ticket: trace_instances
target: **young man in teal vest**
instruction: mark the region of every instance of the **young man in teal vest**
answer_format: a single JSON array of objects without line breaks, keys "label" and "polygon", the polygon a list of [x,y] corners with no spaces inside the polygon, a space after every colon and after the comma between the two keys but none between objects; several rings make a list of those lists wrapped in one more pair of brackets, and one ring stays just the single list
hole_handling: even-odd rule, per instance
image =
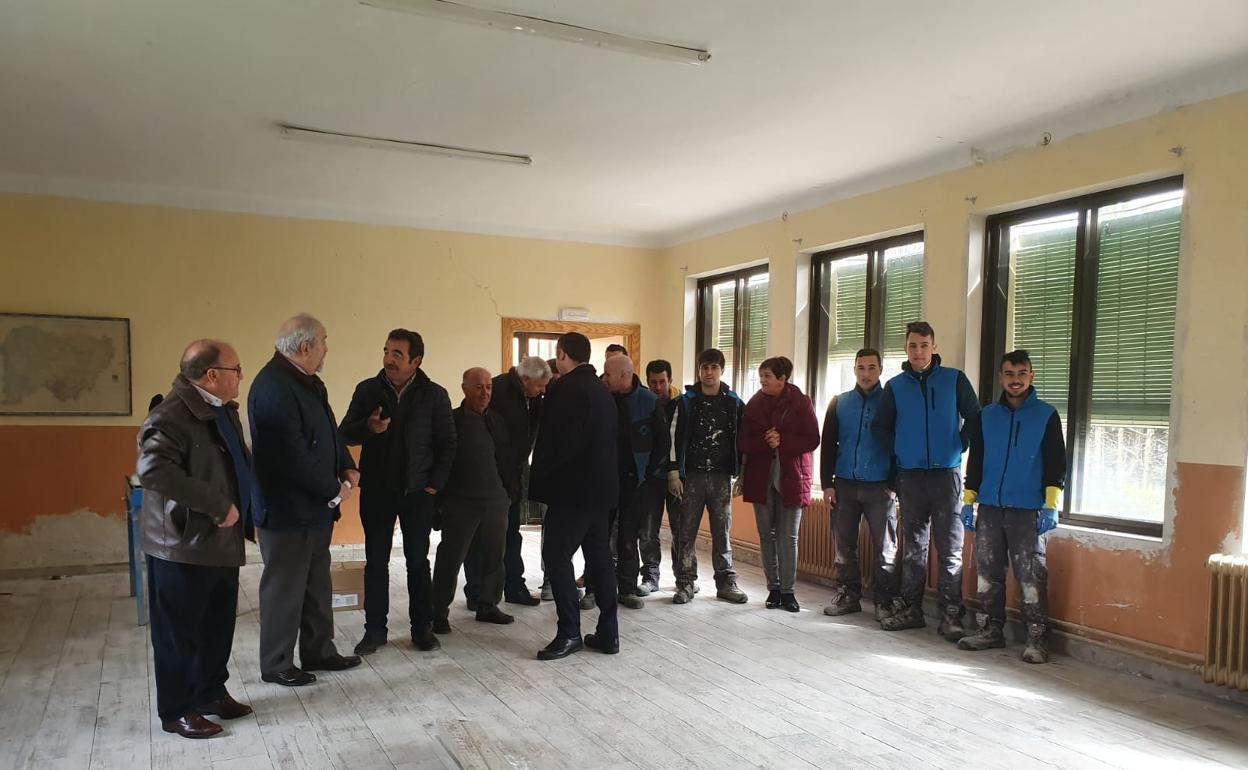
[{"label": "young man in teal vest", "polygon": [[963,423],[979,414],[979,404],[970,382],[961,370],[941,366],[932,326],[923,320],[907,324],[906,359],[902,373],[891,378],[885,387],[876,419],[877,438],[887,446],[891,444],[897,462],[900,521],[904,547],[901,566],[901,609],[881,622],[883,630],[894,631],[925,626],[922,602],[927,579],[929,542],[934,540],[939,564],[937,597],[941,618],[937,631],[945,639],[956,642],[965,634],[962,625],[962,555],[964,532],[960,516],[962,455],[967,445]]},{"label": "young man in teal vest", "polygon": [[985,610],[979,633],[959,640],[960,649],[975,650],[1004,647],[1006,572],[1011,563],[1022,594],[1022,615],[1027,628],[1027,641],[1023,661],[1042,664],[1048,660],[1045,638],[1048,629],[1046,545],[1044,535],[1058,525],[1057,508],[1067,469],[1065,442],[1060,418],[1055,408],[1038,398],[1032,385],[1034,374],[1027,350],[1016,350],[1003,356],[999,372],[1003,392],[999,401],[984,408],[970,432],[970,448],[962,521],[967,530],[975,531],[979,594]]},{"label": "young man in teal vest", "polygon": [[884,389],[880,384],[882,358],[877,350],[865,348],[857,352],[855,363],[856,387],[833,398],[826,413],[821,446],[821,478],[825,500],[831,509],[836,552],[835,559],[837,585],[832,601],[824,610],[825,615],[836,616],[859,612],[862,588],[858,552],[858,534],[861,519],[865,516],[868,522],[876,564],[874,583],[874,607],[876,619],[881,622],[893,614],[893,601],[896,595],[897,510],[891,446],[877,442],[873,428]]}]

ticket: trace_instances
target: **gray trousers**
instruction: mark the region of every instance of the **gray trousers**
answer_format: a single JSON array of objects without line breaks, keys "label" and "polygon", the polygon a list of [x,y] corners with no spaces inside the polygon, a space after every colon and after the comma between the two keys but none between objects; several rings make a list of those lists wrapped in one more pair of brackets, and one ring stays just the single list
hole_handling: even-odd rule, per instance
[{"label": "gray trousers", "polygon": [[873,600],[877,607],[890,605],[897,592],[897,504],[884,483],[870,483],[837,478],[835,482],[836,502],[832,512],[832,525],[835,541],[835,562],[837,583],[856,601],[862,596],[862,582],[858,551],[860,521],[864,516],[868,523],[876,567],[873,583]]},{"label": "gray trousers", "polygon": [[999,628],[1005,624],[1006,576],[1011,563],[1022,594],[1022,613],[1024,621],[1029,627],[1038,626],[1041,634],[1048,628],[1046,539],[1037,532],[1038,511],[1032,510],[981,506],[977,509],[976,532],[977,587],[989,622]]},{"label": "gray trousers", "polygon": [[[642,498],[642,505],[638,527],[639,549],[641,562],[640,573],[641,580],[651,580],[657,585],[660,577],[661,547],[660,529],[665,508],[668,512],[669,525],[674,533],[675,527],[671,526],[676,518],[680,503],[666,494],[666,479],[652,479],[645,482],[639,491]],[[671,546],[671,564],[678,562],[674,537]]]},{"label": "gray trousers", "polygon": [[928,575],[929,544],[934,544],[938,561],[938,578],[937,583],[938,605],[942,613],[962,615],[962,552],[964,541],[964,530],[960,517],[962,484],[959,469],[934,469],[901,472],[898,479],[901,529],[903,536],[901,598],[910,606],[921,606]]},{"label": "gray trousers", "polygon": [[338,654],[333,641],[334,629],[329,547],[333,528],[310,530],[278,530],[259,528],[258,537],[264,565],[259,587],[260,621],[260,669],[262,674],[275,674],[294,667],[294,646],[298,640],[301,664],[323,661]]},{"label": "gray trousers", "polygon": [[726,473],[708,473],[690,472],[684,482],[684,493],[679,505],[679,520],[673,530],[673,538],[679,537],[678,542],[674,542],[676,557],[674,565],[677,585],[690,585],[697,581],[697,565],[696,544],[704,509],[709,512],[714,576],[717,587],[736,580],[737,576],[733,569],[730,539],[731,519],[731,476]]},{"label": "gray trousers", "polygon": [[504,558],[510,502],[506,497],[495,500],[468,500],[448,498],[441,502],[442,536],[438,546],[432,580],[432,605],[434,618],[446,618],[454,597],[459,572],[475,539],[480,569],[480,593],[478,599],[478,611],[489,609],[501,602],[505,577]]},{"label": "gray trousers", "polygon": [[769,484],[766,504],[754,504],[757,529],[759,534],[761,559],[769,591],[793,592],[796,579],[798,554],[798,538],[802,508],[784,508],[782,494]]}]

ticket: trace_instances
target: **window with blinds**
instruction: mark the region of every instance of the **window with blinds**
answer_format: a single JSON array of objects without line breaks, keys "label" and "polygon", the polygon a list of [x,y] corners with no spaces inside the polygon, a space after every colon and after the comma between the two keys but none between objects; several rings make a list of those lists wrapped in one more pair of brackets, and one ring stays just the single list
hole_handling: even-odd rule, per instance
[{"label": "window with blinds", "polygon": [[1070,468],[1062,520],[1085,526],[1160,536],[1164,514],[1178,288],[1179,245],[1183,194],[1181,177],[992,217],[988,223],[988,248],[981,395],[999,398],[998,367],[1002,353],[1019,348],[1030,351],[1038,396],[1057,407],[1066,429]]},{"label": "window with blinds", "polygon": [[808,390],[821,416],[834,395],[852,389],[855,383],[854,366],[856,352],[865,347],[879,348],[883,356],[883,380],[899,372],[904,361],[905,324],[923,317],[924,251],[923,233],[915,233],[817,254],[812,260],[811,339],[810,359],[813,363]]},{"label": "window with blinds", "polygon": [[724,381],[746,401],[758,390],[758,367],[766,357],[768,330],[768,273],[764,266],[703,278],[698,284],[697,325],[697,346],[699,351],[712,347],[719,349],[725,356]]}]

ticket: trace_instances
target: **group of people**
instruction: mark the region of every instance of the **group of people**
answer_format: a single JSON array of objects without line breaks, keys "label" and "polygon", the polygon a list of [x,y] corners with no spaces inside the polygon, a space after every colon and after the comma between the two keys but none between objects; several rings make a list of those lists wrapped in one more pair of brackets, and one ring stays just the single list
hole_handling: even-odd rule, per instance
[{"label": "group of people", "polygon": [[[169,396],[152,408],[139,433],[138,475],[143,489],[142,544],[147,557],[158,714],[166,731],[198,739],[223,731],[208,715],[230,720],[252,712],[225,689],[245,539],[257,539],[264,564],[259,590],[261,679],[287,687],[311,684],[317,671],[350,669],[388,642],[389,568],[396,522],[402,532],[411,640],[423,652],[440,648],[439,636],[451,633],[450,611],[462,566],[467,607],[481,623],[511,624],[502,604],[529,606],[553,599],[558,619],[555,637],[537,653],[542,661],[562,658],[588,647],[609,655],[619,651],[617,606],[640,610],[659,584],[661,516],[669,515],[675,605],[690,603],[698,592],[697,538],[708,513],[716,597],[740,605],[749,600],[737,583],[730,540],[732,497],[754,504],[770,609],[801,610],[795,595],[800,517],[812,499],[813,453],[822,443],[822,493],[832,509],[838,585],[825,614],[842,615],[862,610],[857,548],[860,518],[867,517],[876,558],[873,610],[885,631],[922,627],[929,539],[936,538],[941,635],[970,650],[1005,646],[1005,571],[1011,561],[1022,590],[1029,662],[1047,660],[1044,532],[1056,525],[1056,503],[1065,477],[1065,453],[1058,413],[1035,396],[1026,351],[1007,353],[1001,364],[1002,400],[982,410],[963,372],[942,366],[930,325],[909,324],[905,370],[882,386],[880,353],[864,348],[855,361],[856,387],[832,399],[821,434],[812,402],[792,381],[793,365],[786,357],[768,358],[759,368],[760,391],[746,403],[722,381],[726,359],[714,348],[698,353],[696,382],[677,392],[668,361],[650,361],[644,384],[622,346],[609,347],[601,376],[590,363],[591,342],[578,332],[559,337],[554,360],[528,357],[497,377],[480,367],[462,373],[460,406],[422,371],[424,340],[415,332],[396,328],[385,338],[382,371],[358,384],[340,424],[319,374],[328,351],[326,327],[312,316],[298,315],[279,328],[273,358],[256,374],[247,397],[251,445],[245,440],[237,405],[243,374],[237,351],[224,341],[198,340],[187,346]],[[329,544],[342,504],[357,493],[365,540],[364,631],[352,655],[341,655],[333,640]],[[961,556],[963,529],[977,529],[980,585],[985,616],[975,634],[963,627]],[[521,529],[525,500],[543,504],[541,596],[525,585]],[[598,606],[595,632],[582,637],[580,612]],[[442,531],[432,570],[428,553],[433,529]],[[586,570],[578,581],[572,559],[581,550]],[[963,490],[962,454],[971,452]],[[898,568],[898,508],[903,553]],[[360,446],[357,468],[348,447]]]}]

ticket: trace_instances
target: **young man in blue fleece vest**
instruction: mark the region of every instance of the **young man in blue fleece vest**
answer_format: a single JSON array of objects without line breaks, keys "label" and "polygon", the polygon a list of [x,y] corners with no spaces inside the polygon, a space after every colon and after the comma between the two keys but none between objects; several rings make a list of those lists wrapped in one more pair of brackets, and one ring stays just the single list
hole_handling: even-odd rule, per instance
[{"label": "young man in blue fleece vest", "polygon": [[[999,372],[1003,392],[999,401],[984,408],[970,432],[970,449],[962,521],[967,530],[975,531],[979,591],[985,614],[979,633],[959,640],[961,650],[981,650],[1006,646],[1004,634],[1007,567],[1011,563],[1022,594],[1022,615],[1027,628],[1027,643],[1022,658],[1028,663],[1045,663],[1048,659],[1045,638],[1047,630],[1047,578],[1045,533],[1058,526],[1057,506],[1066,475],[1066,450],[1060,418],[1055,408],[1038,398],[1032,385],[1034,374],[1027,350],[1018,350],[1004,355]],[[974,511],[978,502],[978,520]]]},{"label": "young man in blue fleece vest", "polygon": [[906,348],[907,360],[902,373],[892,377],[884,388],[875,425],[878,439],[885,446],[892,446],[897,463],[900,522],[904,547],[901,564],[900,610],[880,623],[885,631],[925,627],[922,603],[928,572],[929,541],[934,539],[939,565],[937,591],[941,619],[936,632],[949,641],[958,641],[965,633],[962,626],[962,553],[965,532],[959,514],[961,495],[961,460],[967,445],[964,423],[979,414],[979,403],[970,382],[962,371],[941,366],[932,326],[923,320],[907,324]]},{"label": "young man in blue fleece vest", "polygon": [[836,552],[835,558],[837,586],[831,602],[824,610],[825,615],[836,616],[859,612],[862,587],[858,551],[858,535],[861,518],[867,518],[876,564],[873,591],[875,618],[880,622],[893,614],[893,601],[896,595],[897,510],[891,446],[879,443],[872,429],[884,388],[880,384],[882,360],[878,350],[865,348],[857,352],[855,362],[856,387],[833,398],[826,413],[821,446],[821,478],[825,499],[831,510]]}]

